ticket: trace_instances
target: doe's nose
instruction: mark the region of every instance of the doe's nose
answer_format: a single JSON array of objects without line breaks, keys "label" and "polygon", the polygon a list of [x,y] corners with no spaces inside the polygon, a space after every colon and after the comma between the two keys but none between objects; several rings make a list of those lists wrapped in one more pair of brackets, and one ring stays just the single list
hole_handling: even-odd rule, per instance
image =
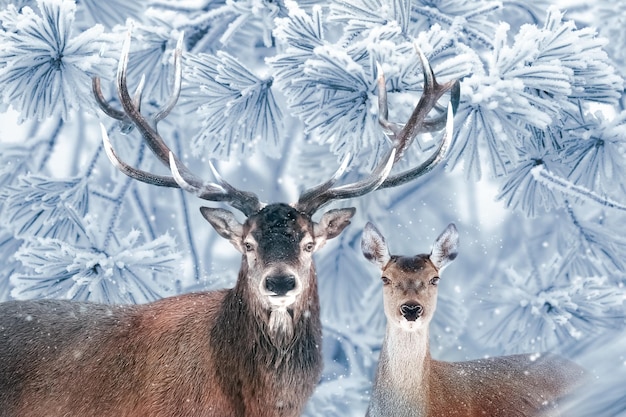
[{"label": "doe's nose", "polygon": [[288,292],[292,290],[296,287],[296,280],[295,276],[291,275],[273,275],[266,278],[265,284],[265,288],[269,291],[273,293],[278,296],[284,296]]},{"label": "doe's nose", "polygon": [[410,321],[414,321],[422,315],[423,311],[423,307],[417,303],[412,302],[401,305],[400,309],[401,313],[406,320]]}]

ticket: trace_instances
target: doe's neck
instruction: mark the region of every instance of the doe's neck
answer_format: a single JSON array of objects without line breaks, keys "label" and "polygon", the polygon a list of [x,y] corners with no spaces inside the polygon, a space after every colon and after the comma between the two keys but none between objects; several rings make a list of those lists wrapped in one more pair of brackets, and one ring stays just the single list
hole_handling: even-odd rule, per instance
[{"label": "doe's neck", "polygon": [[394,326],[387,325],[386,335],[381,352],[379,372],[383,373],[385,378],[398,387],[404,387],[408,390],[413,390],[425,386],[427,378],[429,374],[431,357],[429,347],[429,331],[427,326],[423,328],[412,331],[407,331]]},{"label": "doe's neck", "polygon": [[428,415],[428,403],[427,398],[429,394],[430,357],[428,337],[428,327],[411,332],[406,331],[388,324],[380,356],[378,368],[368,411],[370,417],[378,417],[391,415],[389,410],[393,410],[393,417],[423,417]]}]

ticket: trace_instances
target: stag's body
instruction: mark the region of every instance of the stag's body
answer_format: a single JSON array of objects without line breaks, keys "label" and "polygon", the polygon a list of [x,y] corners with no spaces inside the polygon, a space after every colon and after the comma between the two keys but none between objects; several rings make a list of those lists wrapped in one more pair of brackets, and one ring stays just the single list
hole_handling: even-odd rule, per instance
[{"label": "stag's body", "polygon": [[212,357],[216,354],[209,337],[227,292],[218,292],[180,296],[138,306],[115,306],[57,301],[8,302],[2,305],[0,310],[3,317],[5,342],[1,346],[0,416],[137,416],[142,415],[165,416],[221,415],[209,414],[212,406],[223,411],[222,415],[245,415],[233,412],[234,403],[227,394],[216,390],[217,371]]},{"label": "stag's body", "polygon": [[384,307],[388,322],[368,411],[368,417],[476,417],[480,416],[501,417],[557,416],[556,400],[564,396],[580,383],[583,372],[577,365],[556,355],[525,354],[487,358],[461,362],[445,362],[432,359],[429,348],[429,323],[433,316],[436,305],[437,285],[440,271],[456,257],[458,234],[452,224],[437,240],[431,254],[409,257],[389,255],[383,236],[370,224],[366,228],[363,238],[363,252],[366,257],[381,268],[384,285]]},{"label": "stag's body", "polygon": [[[0,416],[81,416],[181,416],[298,417],[318,381],[321,370],[321,329],[315,269],[312,262],[305,262],[301,269],[308,274],[296,288],[301,292],[294,303],[284,306],[274,306],[256,294],[257,285],[251,286],[250,260],[244,257],[236,286],[232,289],[175,296],[144,305],[116,306],[55,300],[15,301],[0,304],[2,322],[0,348]],[[243,227],[249,229],[252,223],[259,231],[270,217],[283,219],[296,210],[285,205],[269,205]],[[301,221],[302,229],[294,229],[274,223],[265,232],[280,248],[282,238],[314,233],[307,223]],[[272,263],[272,255],[285,260],[290,253],[271,254],[259,253],[266,263]],[[272,320],[276,313],[281,319]]]},{"label": "stag's body", "polygon": [[[41,301],[11,302],[0,305],[0,417],[298,417],[318,381],[321,370],[321,325],[313,253],[344,230],[354,213],[354,208],[328,210],[317,223],[311,217],[330,201],[357,197],[381,188],[394,187],[429,172],[443,160],[451,140],[452,114],[459,101],[459,81],[438,84],[424,55],[418,50],[424,73],[424,92],[405,127],[388,121],[384,76],[378,77],[380,122],[386,129],[393,145],[371,173],[361,181],[334,187],[347,165],[348,157],[331,179],[302,193],[296,204],[262,204],[255,194],[236,189],[220,177],[211,165],[217,184],[197,178],[169,148],[155,127],[175,106],[181,86],[181,37],[173,59],[176,68],[173,98],[149,119],[140,113],[141,85],[133,99],[127,89],[126,78],[130,47],[130,32],[122,47],[117,76],[117,88],[123,111],[112,108],[103,96],[98,77],[93,80],[94,95],[103,111],[129,128],[134,126],[157,158],[170,169],[171,176],[153,174],[128,165],[118,157],[102,125],[104,147],[112,163],[130,177],[149,184],[180,188],[206,200],[226,203],[247,217],[241,224],[232,212],[219,208],[201,207],[202,216],[243,255],[239,275],[234,289],[177,296],[140,306],[113,306],[65,301]],[[389,177],[392,167],[420,132],[440,130],[445,123],[447,133],[435,153],[419,166]],[[443,94],[451,92],[447,113],[432,119],[426,118]]]},{"label": "stag's body", "polygon": [[[321,367],[319,348],[321,330],[315,314],[303,316],[293,325],[297,332],[289,346],[276,346],[259,336],[265,334],[265,323],[254,317],[236,289],[184,295],[138,306],[114,306],[56,301],[11,302],[1,306],[0,314],[5,314],[3,336],[12,339],[0,349],[0,416],[121,416],[299,416],[302,408],[318,380]],[[237,353],[237,360],[233,362],[233,350]]]}]

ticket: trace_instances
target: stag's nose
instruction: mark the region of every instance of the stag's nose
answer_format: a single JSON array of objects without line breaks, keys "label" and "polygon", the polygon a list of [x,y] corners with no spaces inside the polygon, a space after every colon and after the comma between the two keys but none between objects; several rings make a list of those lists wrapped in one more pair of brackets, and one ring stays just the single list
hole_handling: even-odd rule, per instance
[{"label": "stag's nose", "polygon": [[410,321],[414,321],[421,316],[423,312],[423,308],[420,304],[411,302],[412,303],[406,303],[401,305],[400,309],[401,313],[406,320]]},{"label": "stag's nose", "polygon": [[265,282],[265,286],[267,290],[273,293],[278,296],[284,296],[288,292],[292,290],[296,287],[296,280],[295,276],[291,275],[274,275],[267,277]]}]

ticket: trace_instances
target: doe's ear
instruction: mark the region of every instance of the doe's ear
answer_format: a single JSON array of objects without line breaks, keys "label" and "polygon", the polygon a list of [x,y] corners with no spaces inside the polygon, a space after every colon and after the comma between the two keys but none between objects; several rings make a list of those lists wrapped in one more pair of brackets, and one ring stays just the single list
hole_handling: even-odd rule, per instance
[{"label": "doe's ear", "polygon": [[337,236],[350,224],[350,220],[355,213],[356,209],[354,208],[345,208],[343,209],[336,209],[330,210],[322,215],[322,217],[318,223],[314,223],[314,233],[315,237],[318,242],[316,248],[317,249],[321,248],[327,240],[331,239]]},{"label": "doe's ear", "polygon": [[430,256],[430,260],[439,271],[441,271],[458,256],[459,235],[455,225],[451,222],[436,240],[432,248]]},{"label": "doe's ear", "polygon": [[390,261],[390,254],[385,239],[375,226],[372,223],[368,222],[363,231],[361,242],[361,247],[364,257],[377,266],[382,270],[385,265]]},{"label": "doe's ear", "polygon": [[204,218],[211,224],[218,234],[231,242],[237,250],[243,253],[243,249],[241,241],[243,233],[243,225],[237,221],[234,214],[227,210],[219,208],[212,208],[202,206],[200,210]]}]

